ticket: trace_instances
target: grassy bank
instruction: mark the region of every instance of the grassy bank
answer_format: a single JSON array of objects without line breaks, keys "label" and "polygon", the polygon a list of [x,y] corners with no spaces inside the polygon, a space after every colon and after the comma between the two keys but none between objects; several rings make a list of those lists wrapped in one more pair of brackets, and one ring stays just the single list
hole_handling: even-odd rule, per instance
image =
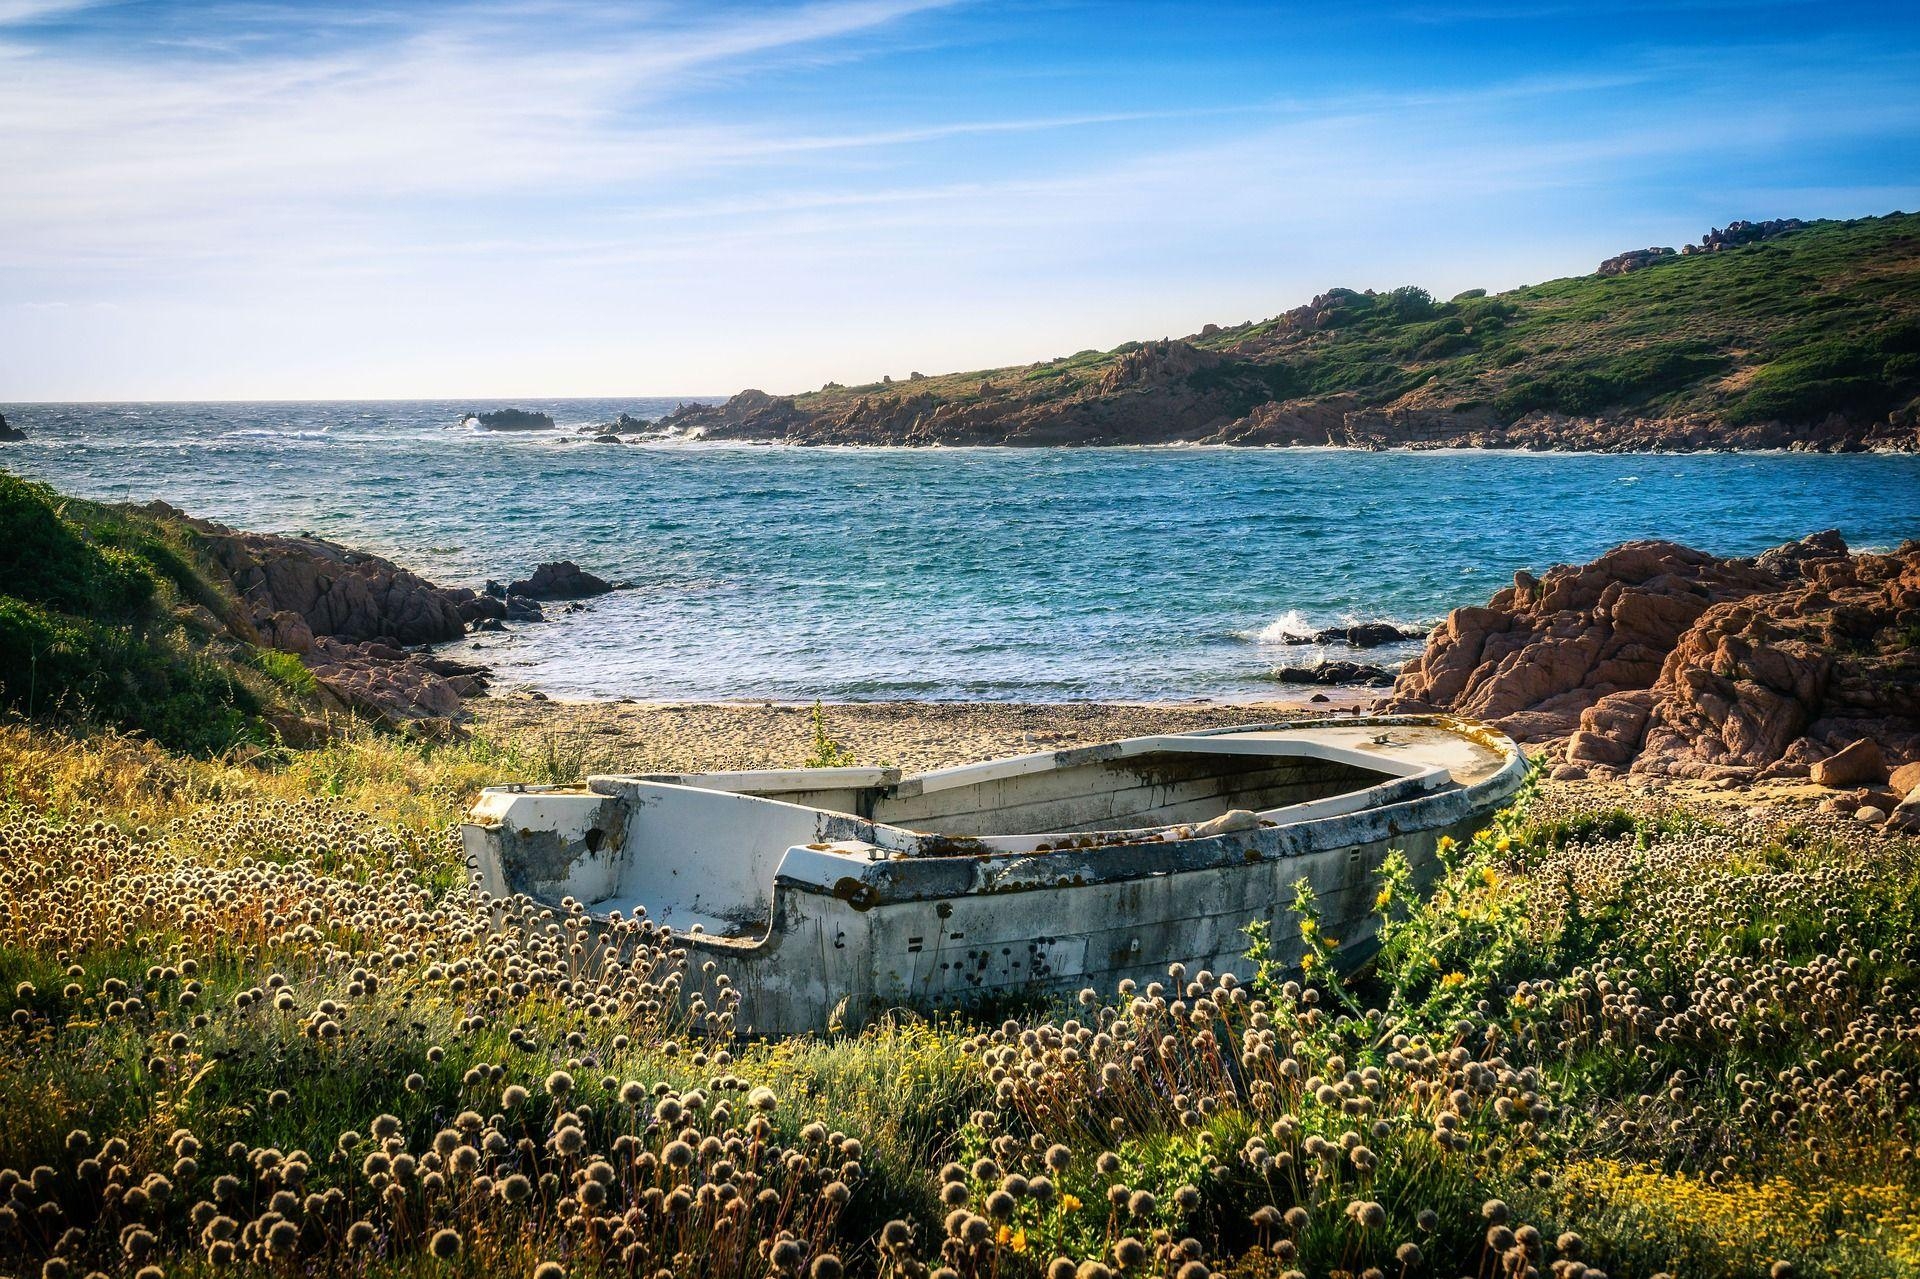
[{"label": "grassy bank", "polygon": [[1384,875],[1379,906],[1390,925],[1380,964],[1351,982],[1272,971],[1249,983],[1189,972],[1138,990],[1088,992],[1056,1012],[995,1025],[896,1023],[841,1037],[736,1043],[725,1006],[684,1008],[673,995],[686,957],[649,925],[596,941],[568,911],[486,910],[465,893],[449,825],[473,785],[571,767],[550,748],[476,741],[443,747],[363,734],[321,750],[193,759],[147,743],[9,725],[0,731],[0,1270],[63,1275],[250,1269],[313,1273],[1027,1274],[1508,1274],[1715,1275],[1920,1274],[1915,1080],[1920,1061],[1920,849],[1876,835],[1675,811],[1602,809],[1557,790],[1458,851],[1431,899]]},{"label": "grassy bank", "polygon": [[0,470],[0,710],[73,723],[98,723],[136,731],[178,750],[205,754],[248,741],[272,741],[268,718],[277,710],[309,708],[314,695],[313,678],[293,655],[261,651],[233,632],[248,629],[229,585],[205,563],[195,532],[177,521],[60,495],[47,487]]}]

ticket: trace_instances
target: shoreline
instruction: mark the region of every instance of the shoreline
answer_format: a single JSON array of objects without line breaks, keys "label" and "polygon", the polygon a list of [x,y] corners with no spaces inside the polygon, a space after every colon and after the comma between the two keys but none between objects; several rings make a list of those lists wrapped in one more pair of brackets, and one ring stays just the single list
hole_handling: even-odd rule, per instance
[{"label": "shoreline", "polygon": [[[812,703],[562,701],[509,694],[470,701],[471,729],[560,766],[563,774],[688,772],[805,766],[813,747]],[[1369,714],[1375,689],[1338,689],[1350,695],[1344,703],[1277,701],[1249,703],[1032,703],[907,701],[821,704],[828,736],[861,764],[892,766],[913,772],[1159,732],[1214,728],[1295,716]],[[1791,814],[1798,820],[1841,821],[1818,807],[1836,792],[1797,776],[1743,784],[1713,779],[1648,775],[1540,782],[1555,794],[1587,794],[1612,803],[1650,802],[1657,808],[1694,806],[1731,818]],[[1544,748],[1522,745],[1530,757]]]},{"label": "shoreline", "polygon": [[[915,771],[1161,732],[1212,728],[1309,715],[1366,713],[1380,690],[1328,688],[1326,703],[1302,699],[1196,703],[908,701],[821,703],[823,724],[829,740],[859,763],[893,766]],[[579,772],[676,772],[803,766],[815,751],[813,703],[580,701],[510,694],[467,701],[472,730],[565,762]]]}]

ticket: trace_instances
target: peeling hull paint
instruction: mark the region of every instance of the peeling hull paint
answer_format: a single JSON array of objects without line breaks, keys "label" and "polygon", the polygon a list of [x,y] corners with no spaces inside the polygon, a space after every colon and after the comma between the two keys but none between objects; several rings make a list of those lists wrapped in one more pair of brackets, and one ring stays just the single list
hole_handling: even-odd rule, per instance
[{"label": "peeling hull paint", "polygon": [[[1440,837],[1468,838],[1517,790],[1526,765],[1510,741],[1475,724],[1437,718],[1383,717],[1369,720],[1305,721],[1101,744],[905,778],[876,769],[592,780],[587,790],[488,792],[464,831],[483,888],[553,900],[570,893],[599,915],[642,908],[677,931],[696,957],[686,994],[702,992],[706,958],[742,992],[738,1028],[763,1034],[817,1029],[840,1007],[851,1025],[893,1007],[940,1007],[1046,996],[1086,985],[1155,977],[1174,961],[1245,974],[1243,927],[1253,920],[1280,921],[1302,876],[1311,882],[1346,961],[1373,946],[1372,877],[1390,848],[1405,852],[1420,881],[1430,878]],[[1277,803],[1220,834],[1192,837],[1193,827],[1249,795]],[[982,833],[957,835],[892,825],[887,813],[946,812]],[[1095,828],[1025,836],[1018,823],[1053,818],[1093,821]],[[863,815],[780,801],[778,795],[831,796]],[[1134,814],[1195,814],[1169,825],[1127,828]],[[1298,958],[1294,929],[1277,927],[1279,959]]]}]

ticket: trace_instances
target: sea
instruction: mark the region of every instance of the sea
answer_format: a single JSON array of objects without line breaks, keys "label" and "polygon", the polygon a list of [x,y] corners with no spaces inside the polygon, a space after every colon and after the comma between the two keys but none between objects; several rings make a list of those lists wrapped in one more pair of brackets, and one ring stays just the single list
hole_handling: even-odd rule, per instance
[{"label": "sea", "polygon": [[556,417],[554,432],[496,433],[461,425],[465,412],[507,406],[501,401],[4,404],[0,412],[30,438],[0,447],[0,465],[89,499],[159,500],[242,529],[315,534],[387,556],[440,583],[475,585],[522,576],[543,560],[565,559],[633,587],[509,633],[473,635],[454,650],[493,665],[501,681],[576,700],[1247,700],[1303,694],[1275,680],[1276,669],[1336,656],[1393,665],[1417,650],[1417,642],[1361,653],[1287,643],[1326,626],[1373,620],[1424,628],[1458,605],[1480,603],[1521,571],[1586,560],[1624,539],[1665,537],[1723,554],[1750,554],[1808,532],[1836,527],[1854,547],[1888,547],[1920,534],[1920,456],[1711,453],[1686,455],[1187,448],[1007,449],[810,448],[690,442],[596,444],[581,430],[626,414],[658,417],[683,397],[513,401]]}]

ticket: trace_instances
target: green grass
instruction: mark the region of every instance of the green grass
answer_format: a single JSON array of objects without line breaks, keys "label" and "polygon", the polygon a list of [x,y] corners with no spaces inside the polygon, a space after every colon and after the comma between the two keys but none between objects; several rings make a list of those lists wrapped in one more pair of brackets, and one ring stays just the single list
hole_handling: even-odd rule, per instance
[{"label": "green grass", "polygon": [[45,487],[0,470],[0,709],[33,718],[95,724],[142,733],[169,747],[205,754],[246,742],[271,740],[260,716],[277,705],[309,705],[316,691],[312,676],[290,655],[268,653],[181,622],[174,611],[196,606],[222,618],[236,607],[229,590],[201,566],[194,533],[178,523],[133,510],[66,498]]},{"label": "green grass", "polygon": [[[904,1274],[877,1242],[887,1221],[910,1222],[917,1255],[969,1275],[1031,1279],[1057,1258],[1111,1258],[1128,1237],[1189,1247],[1225,1274],[1498,1274],[1481,1205],[1498,1200],[1547,1268],[1574,1255],[1612,1275],[1763,1276],[1780,1260],[1806,1275],[1920,1276],[1920,1174],[1910,1155],[1920,1058],[1920,847],[1819,822],[1770,823],[1643,804],[1595,805],[1556,792],[1446,853],[1439,883],[1419,893],[1395,862],[1380,879],[1383,946],[1371,969],[1345,978],[1266,967],[1237,991],[1197,974],[998,1019],[884,1022],[860,1032],[737,1043],[668,1008],[604,1002],[629,973],[595,968],[563,914],[496,914],[468,897],[446,825],[481,781],[543,777],[547,751],[485,742],[434,745],[360,733],[315,751],[257,751],[251,763],[194,759],[129,739],[0,727],[0,1179],[44,1165],[47,1188],[12,1196],[38,1222],[50,1198],[77,1233],[0,1233],[0,1269],[36,1273],[47,1255],[130,1277],[124,1234],[137,1216],[167,1273],[210,1268],[199,1226],[214,1205],[263,1232],[275,1221],[276,1163],[301,1163],[302,1223],[298,1269],[316,1275],[528,1273],[546,1259],[579,1276],[626,1272],[576,1227],[590,1161],[612,1160],[614,1193],[660,1222],[631,1156],[659,1154],[682,1122],[715,1140],[693,1177],[779,1188],[765,1220],[856,1274]],[[486,1144],[478,1172],[532,1177],[535,1200],[512,1213],[450,1164],[402,1183],[366,1164],[387,1115],[393,1153]],[[661,1237],[636,1224],[651,1261],[683,1273],[766,1275],[774,1268],[706,1227]],[[170,1180],[171,1199],[131,1214],[101,1180],[117,1161],[120,1187]],[[699,1118],[649,1124],[655,1097],[708,1098]],[[462,1256],[436,1264],[425,1248],[443,1226],[461,1232]],[[633,976],[674,971],[670,952],[640,950]],[[946,1224],[955,1188],[986,1234]],[[994,1207],[1009,1174],[1049,1186]],[[582,1127],[579,1155],[550,1148],[562,1122]],[[353,1220],[376,1226],[372,1252],[347,1245]],[[576,1081],[565,1100],[546,1093],[555,1069]],[[762,1135],[747,1141],[742,1113],[764,1114]],[[852,1190],[820,1209],[830,1179]]]}]

